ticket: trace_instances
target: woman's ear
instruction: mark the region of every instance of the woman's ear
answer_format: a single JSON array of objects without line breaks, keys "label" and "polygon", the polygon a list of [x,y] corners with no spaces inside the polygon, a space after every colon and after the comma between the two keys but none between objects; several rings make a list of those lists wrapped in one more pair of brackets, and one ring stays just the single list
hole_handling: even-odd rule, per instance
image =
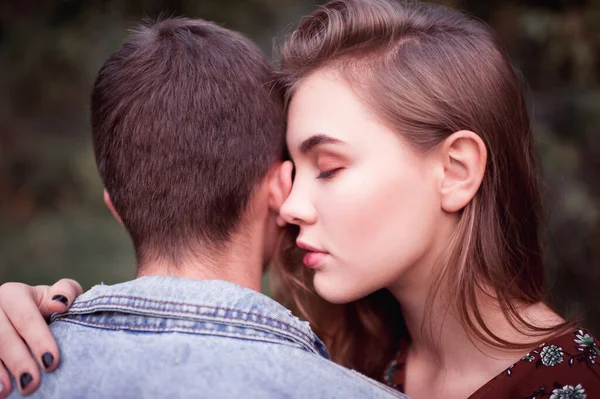
[{"label": "woman's ear", "polygon": [[450,213],[459,211],[467,205],[473,198],[481,185],[485,173],[487,160],[487,149],[481,137],[472,131],[463,130],[454,133],[447,138],[443,143],[441,148],[444,165],[444,175],[441,190],[441,202],[443,210]]},{"label": "woman's ear", "polygon": [[115,209],[109,194],[105,188],[104,190],[104,201],[106,205],[111,212],[115,219],[122,225],[123,225],[122,219],[118,213]]},{"label": "woman's ear", "polygon": [[270,182],[269,205],[270,210],[277,213],[276,224],[283,227],[286,223],[280,215],[279,217],[279,212],[282,205],[289,195],[292,187],[292,179],[293,163],[290,161],[285,161],[277,166],[277,170],[272,174]]}]

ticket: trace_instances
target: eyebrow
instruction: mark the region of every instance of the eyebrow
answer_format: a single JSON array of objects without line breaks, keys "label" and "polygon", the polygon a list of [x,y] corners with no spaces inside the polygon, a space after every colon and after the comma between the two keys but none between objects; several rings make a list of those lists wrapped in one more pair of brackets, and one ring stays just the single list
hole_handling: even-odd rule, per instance
[{"label": "eyebrow", "polygon": [[312,150],[315,146],[326,144],[336,144],[343,143],[343,141],[334,138],[323,134],[318,134],[310,137],[302,142],[299,148],[301,153],[305,154]]}]

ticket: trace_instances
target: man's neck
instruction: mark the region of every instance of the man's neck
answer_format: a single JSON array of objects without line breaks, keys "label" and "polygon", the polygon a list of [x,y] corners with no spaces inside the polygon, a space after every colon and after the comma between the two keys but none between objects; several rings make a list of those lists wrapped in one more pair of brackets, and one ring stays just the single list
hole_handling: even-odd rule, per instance
[{"label": "man's neck", "polygon": [[249,237],[235,239],[223,246],[218,251],[200,250],[188,251],[194,254],[178,264],[162,260],[142,263],[138,267],[137,278],[148,276],[168,276],[201,280],[224,280],[260,292],[263,269],[263,251],[260,243],[256,243]]}]

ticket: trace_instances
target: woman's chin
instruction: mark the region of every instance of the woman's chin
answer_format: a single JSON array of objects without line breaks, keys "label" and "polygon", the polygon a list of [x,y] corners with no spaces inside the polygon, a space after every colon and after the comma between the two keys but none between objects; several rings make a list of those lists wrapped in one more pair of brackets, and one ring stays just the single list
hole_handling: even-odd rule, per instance
[{"label": "woman's chin", "polygon": [[328,302],[335,304],[344,304],[358,300],[367,295],[367,294],[362,291],[360,285],[351,286],[330,278],[330,276],[325,276],[317,272],[314,277],[314,287],[318,295]]}]

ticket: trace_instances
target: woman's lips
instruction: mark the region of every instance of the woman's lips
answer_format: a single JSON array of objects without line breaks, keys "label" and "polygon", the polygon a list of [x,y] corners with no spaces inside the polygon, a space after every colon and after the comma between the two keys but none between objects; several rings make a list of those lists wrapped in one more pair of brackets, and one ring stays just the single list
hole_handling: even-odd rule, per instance
[{"label": "woman's lips", "polygon": [[303,262],[307,267],[312,268],[316,268],[323,263],[323,262],[328,255],[328,252],[322,251],[308,244],[298,240],[297,245],[299,248],[304,249],[306,253],[303,258]]},{"label": "woman's lips", "polygon": [[309,268],[313,268],[312,269],[316,268],[323,263],[323,262],[328,255],[327,253],[323,252],[308,252],[304,255],[303,259],[303,263]]}]

